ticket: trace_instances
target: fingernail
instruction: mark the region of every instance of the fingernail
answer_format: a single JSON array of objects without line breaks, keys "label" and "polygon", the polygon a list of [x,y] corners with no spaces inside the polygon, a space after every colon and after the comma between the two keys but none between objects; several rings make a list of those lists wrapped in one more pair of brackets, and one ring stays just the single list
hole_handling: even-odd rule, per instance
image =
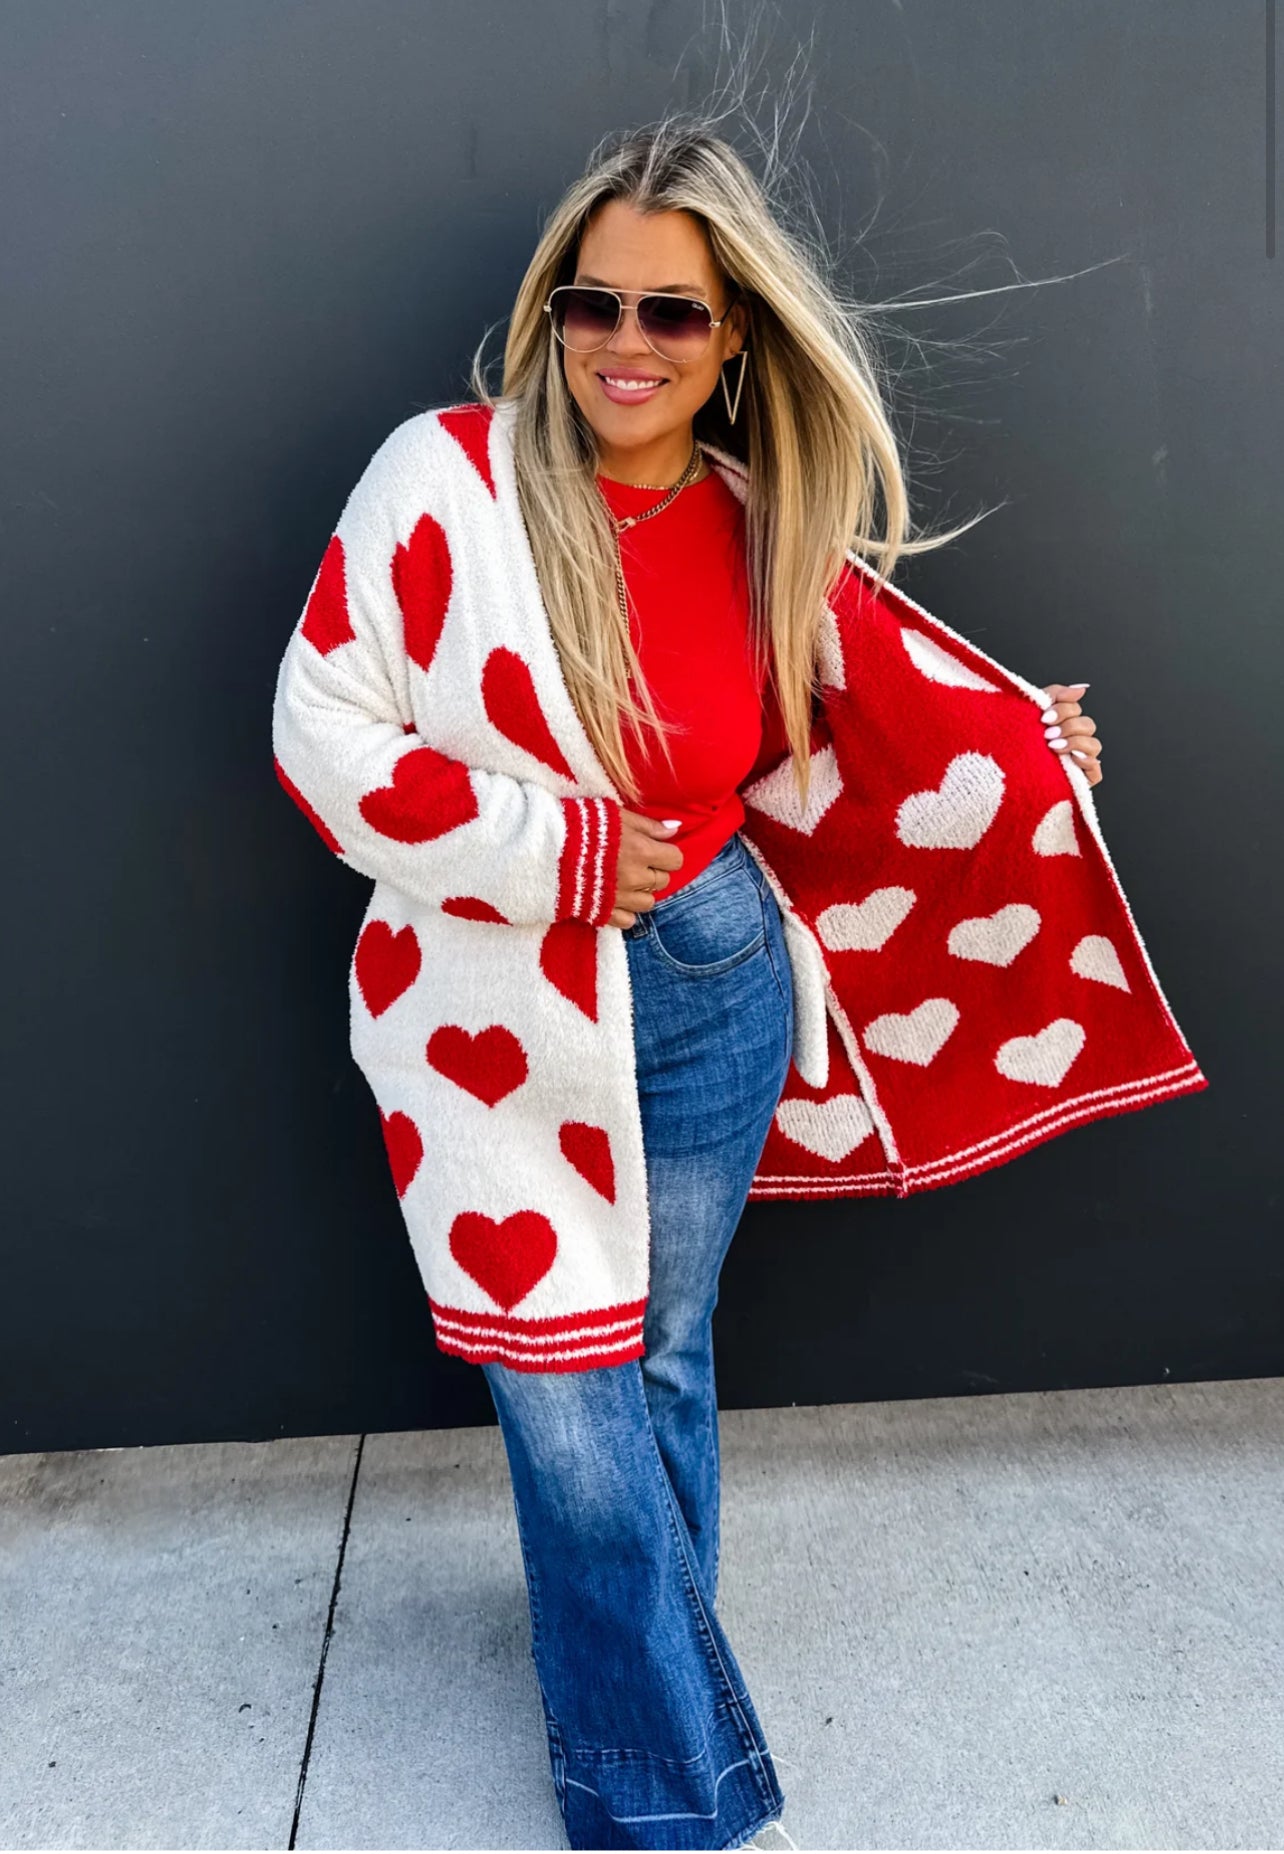
[{"label": "fingernail", "polygon": [[663,828],[675,829],[679,827],[681,820],[678,819],[661,820]]},{"label": "fingernail", "polygon": [[1072,750],[1072,756],[1082,761],[1086,761],[1089,756],[1084,752],[1077,750]]},{"label": "fingernail", "polygon": [[1045,728],[1045,737],[1050,740],[1062,738],[1062,731],[1059,724]]},{"label": "fingernail", "polygon": [[1081,691],[1086,690],[1091,684],[1084,682],[1082,683],[1074,683],[1065,686],[1069,688]]},{"label": "fingernail", "polygon": [[1045,723],[1057,722],[1059,718],[1055,707],[1050,707],[1041,713],[1041,720]]},{"label": "fingernail", "polygon": [[1047,743],[1053,751],[1064,751],[1068,750],[1068,741],[1063,739],[1049,740]]}]

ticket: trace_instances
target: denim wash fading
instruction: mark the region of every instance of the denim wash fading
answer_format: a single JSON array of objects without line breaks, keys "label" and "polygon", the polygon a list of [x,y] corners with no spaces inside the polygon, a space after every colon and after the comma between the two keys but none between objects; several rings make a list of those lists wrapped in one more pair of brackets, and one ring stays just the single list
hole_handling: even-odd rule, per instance
[{"label": "denim wash fading", "polygon": [[651,1214],[650,1277],[643,1358],[595,1370],[539,1374],[484,1364],[507,1451],[528,1591],[532,1638],[557,1798],[572,1848],[727,1849],[740,1847],[782,1812],[783,1794],[742,1674],[715,1612],[719,1559],[719,1436],[711,1332],[720,1268],[737,1226],[787,1073],[793,1036],[792,982],[778,904],[737,833],[691,881],[624,929],[632,978],[636,1056]]}]

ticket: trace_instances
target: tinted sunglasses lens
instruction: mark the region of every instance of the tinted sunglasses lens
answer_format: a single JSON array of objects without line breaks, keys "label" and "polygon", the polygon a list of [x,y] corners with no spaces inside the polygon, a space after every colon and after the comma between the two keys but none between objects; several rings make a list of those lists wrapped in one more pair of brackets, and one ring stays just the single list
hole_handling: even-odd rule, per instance
[{"label": "tinted sunglasses lens", "polygon": [[569,348],[590,351],[604,345],[612,335],[619,319],[619,301],[608,292],[571,286],[563,286],[552,295],[552,317],[556,334]]},{"label": "tinted sunglasses lens", "polygon": [[707,344],[711,331],[711,313],[706,305],[694,299],[675,296],[656,295],[642,298],[638,306],[639,323],[644,335],[661,355],[678,360],[699,354]]}]

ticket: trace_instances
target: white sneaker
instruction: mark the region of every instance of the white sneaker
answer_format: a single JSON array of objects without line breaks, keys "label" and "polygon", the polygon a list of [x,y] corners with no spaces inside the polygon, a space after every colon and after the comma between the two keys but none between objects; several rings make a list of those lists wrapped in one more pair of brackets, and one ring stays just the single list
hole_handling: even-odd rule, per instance
[{"label": "white sneaker", "polygon": [[797,1846],[778,1819],[764,1826],[753,1840],[742,1845],[753,1850],[776,1850],[783,1848],[796,1850]]}]

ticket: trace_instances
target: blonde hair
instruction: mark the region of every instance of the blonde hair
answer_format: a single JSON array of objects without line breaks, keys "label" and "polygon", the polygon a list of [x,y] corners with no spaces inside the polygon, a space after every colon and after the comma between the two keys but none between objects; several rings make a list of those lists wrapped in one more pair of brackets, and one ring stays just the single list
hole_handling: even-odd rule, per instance
[{"label": "blonde hair", "polygon": [[[763,186],[711,118],[687,114],[603,139],[549,217],[517,294],[504,353],[502,397],[516,403],[513,430],[519,497],[545,603],[570,695],[598,757],[619,791],[636,800],[637,790],[625,755],[622,725],[654,728],[672,768],[671,750],[616,600],[614,533],[595,481],[596,439],[565,383],[559,348],[543,307],[553,287],[573,280],[580,238],[593,212],[608,200],[621,200],[642,212],[686,211],[704,227],[715,262],[748,308],[746,380],[734,428],[717,392],[695,418],[695,437],[740,458],[750,471],[745,524],[752,651],[773,677],[803,804],[810,788],[809,734],[820,685],[817,652],[824,607],[853,549],[889,579],[899,557],[943,545],[975,522],[935,535],[913,534],[902,457],[881,395],[876,347],[859,310],[840,299],[806,242],[775,214]],[[492,404],[478,349],[471,386],[479,400]],[[628,694],[632,677],[642,706]]]}]

